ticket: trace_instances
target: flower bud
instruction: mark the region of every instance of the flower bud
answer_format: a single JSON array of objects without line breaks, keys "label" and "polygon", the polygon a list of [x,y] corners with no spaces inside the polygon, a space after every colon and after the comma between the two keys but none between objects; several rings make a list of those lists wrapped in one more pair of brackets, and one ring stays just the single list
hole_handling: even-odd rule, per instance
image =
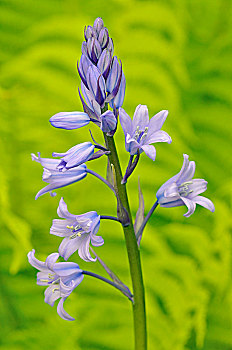
[{"label": "flower bud", "polygon": [[108,133],[115,130],[117,125],[117,120],[113,112],[111,111],[107,111],[101,115],[101,130]]},{"label": "flower bud", "polygon": [[104,78],[107,79],[110,69],[112,58],[111,60],[111,55],[108,49],[105,49],[102,53],[99,59],[97,66],[99,69]]},{"label": "flower bud", "polygon": [[104,29],[104,23],[102,19],[102,18],[99,17],[95,19],[93,27],[96,31],[98,35],[103,27]]},{"label": "flower bud", "polygon": [[100,70],[95,66],[93,65],[89,67],[87,75],[87,84],[90,91],[93,95],[95,99],[100,106],[104,106],[104,104],[106,96],[105,80],[104,79],[102,76]]},{"label": "flower bud", "polygon": [[92,37],[88,39],[87,44],[87,50],[89,58],[96,64],[101,54],[102,50],[100,45],[98,41],[98,40],[93,37]]}]

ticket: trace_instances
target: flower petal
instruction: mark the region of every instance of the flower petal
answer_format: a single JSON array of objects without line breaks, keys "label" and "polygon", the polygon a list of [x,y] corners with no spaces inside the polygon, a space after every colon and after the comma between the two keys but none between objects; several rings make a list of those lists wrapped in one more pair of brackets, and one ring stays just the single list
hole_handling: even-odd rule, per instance
[{"label": "flower petal", "polygon": [[187,207],[188,209],[187,213],[184,214],[185,217],[187,217],[191,216],[194,212],[196,208],[196,203],[192,201],[192,200],[182,196],[179,198],[181,198]]},{"label": "flower petal", "polygon": [[53,253],[51,254],[47,257],[47,258],[45,262],[47,266],[50,270],[53,270],[53,266],[55,262],[56,262],[59,257],[59,254],[57,253]]},{"label": "flower petal", "polygon": [[80,237],[78,237],[71,239],[68,237],[63,239],[59,247],[59,251],[58,249],[60,256],[61,256],[66,260],[76,251],[78,250],[82,242],[82,236]]},{"label": "flower petal", "polygon": [[189,156],[186,154],[184,154],[184,159],[182,167],[179,173],[178,172],[178,177],[176,181],[178,185],[182,185],[181,184],[190,180],[191,180],[194,175],[195,171],[195,163],[194,161],[190,161],[188,160]]},{"label": "flower petal", "polygon": [[33,161],[35,161],[41,164],[42,166],[43,167],[49,170],[56,170],[58,165],[60,161],[56,159],[50,158],[41,158],[40,153],[41,152],[38,152],[38,156],[32,153],[31,156]]},{"label": "flower petal", "polygon": [[175,182],[178,177],[178,173],[177,175],[175,175],[165,182],[159,189],[156,194],[156,196],[158,200],[159,202],[159,200],[164,194],[164,192],[166,189],[167,188]]},{"label": "flower petal", "polygon": [[78,264],[71,262],[58,262],[60,263],[55,263],[53,267],[54,273],[55,271],[57,275],[64,277],[64,276],[68,276],[74,274],[82,274],[82,270],[80,269]]},{"label": "flower petal", "polygon": [[142,131],[147,127],[149,122],[149,118],[148,109],[146,105],[141,105],[141,104],[137,106],[134,114],[132,123],[133,127],[132,134],[134,134],[137,128],[137,126],[139,126],[139,130],[143,130]]},{"label": "flower petal", "polygon": [[148,137],[155,132],[160,130],[162,127],[168,115],[168,111],[166,110],[162,110],[151,118],[149,122],[148,129]]},{"label": "flower petal", "polygon": [[51,280],[50,278],[49,280],[49,275],[51,272],[51,271],[47,269],[44,273],[44,271],[42,272],[38,272],[37,275],[37,285],[47,286]]},{"label": "flower petal", "polygon": [[203,179],[193,179],[191,184],[188,185],[189,190],[193,192],[191,193],[189,193],[188,196],[191,199],[204,192],[207,190],[207,181],[206,181]]},{"label": "flower petal", "polygon": [[50,229],[50,234],[52,234],[61,237],[67,237],[71,235],[72,233],[72,232],[69,227],[68,229],[67,226],[71,227],[73,223],[73,220],[68,220],[54,219],[52,225]]},{"label": "flower petal", "polygon": [[96,261],[97,259],[96,257],[95,259],[91,257],[89,250],[90,239],[90,235],[88,234],[84,235],[82,235],[83,238],[80,246],[78,250],[78,253],[82,260],[89,262],[90,261]]},{"label": "flower petal", "polygon": [[156,150],[154,146],[152,145],[144,145],[140,147],[142,148],[142,149],[146,154],[146,155],[154,161],[155,161],[156,155]]},{"label": "flower petal", "polygon": [[94,246],[102,246],[104,243],[104,239],[100,236],[93,235],[92,237],[91,235],[91,244]]},{"label": "flower petal", "polygon": [[54,284],[54,285],[49,286],[45,291],[44,293],[45,297],[44,301],[51,306],[53,306],[55,301],[61,297],[60,290],[59,291],[59,286],[58,284]]},{"label": "flower petal", "polygon": [[70,213],[69,212],[67,208],[67,205],[64,200],[63,197],[61,197],[57,211],[58,216],[62,218],[69,219],[75,219],[75,215],[74,215]]},{"label": "flower petal", "polygon": [[204,207],[212,212],[213,212],[215,211],[215,207],[212,201],[209,199],[203,196],[198,196],[194,198],[192,198],[192,201],[196,202],[195,203],[200,205]]},{"label": "flower petal", "polygon": [[166,142],[170,144],[172,141],[171,137],[164,131],[160,130],[161,131],[158,131],[151,133],[144,139],[144,143],[149,144],[159,142]]},{"label": "flower petal", "polygon": [[65,320],[70,321],[74,321],[75,319],[68,314],[64,309],[63,304],[66,299],[67,298],[61,298],[61,299],[58,304],[57,308],[57,312],[59,316]]},{"label": "flower petal", "polygon": [[94,219],[93,220],[91,226],[91,235],[96,235],[99,229],[100,225],[100,215],[99,215]]},{"label": "flower petal", "polygon": [[27,256],[28,256],[28,260],[31,265],[37,269],[41,271],[46,271],[47,269],[45,262],[43,262],[39,260],[36,257],[35,259],[34,253],[35,255],[35,251],[33,248],[33,250],[29,252]]},{"label": "flower petal", "polygon": [[123,108],[119,108],[119,117],[121,125],[123,129],[123,131],[126,137],[127,134],[131,135],[132,133],[132,121],[128,114],[127,114]]}]

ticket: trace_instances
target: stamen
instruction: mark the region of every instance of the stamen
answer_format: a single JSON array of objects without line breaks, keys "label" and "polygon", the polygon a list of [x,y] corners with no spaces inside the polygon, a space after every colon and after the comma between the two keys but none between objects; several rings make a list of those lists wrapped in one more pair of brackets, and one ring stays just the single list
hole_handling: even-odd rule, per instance
[{"label": "stamen", "polygon": [[51,291],[54,293],[55,291],[59,291],[59,288],[55,288]]},{"label": "stamen", "polygon": [[193,182],[191,181],[187,182],[182,183],[179,187],[178,185],[178,188],[179,194],[182,196],[186,196],[193,192],[194,191],[189,189],[189,185],[193,184]]},{"label": "stamen", "polygon": [[47,279],[40,279],[41,283],[42,282],[48,283],[50,281]]},{"label": "stamen", "polygon": [[77,232],[75,233],[69,237],[71,238],[69,239],[73,239],[77,237],[81,237],[81,233]]},{"label": "stamen", "polygon": [[66,228],[71,229],[73,229],[74,228],[72,224],[72,226],[67,225]]}]

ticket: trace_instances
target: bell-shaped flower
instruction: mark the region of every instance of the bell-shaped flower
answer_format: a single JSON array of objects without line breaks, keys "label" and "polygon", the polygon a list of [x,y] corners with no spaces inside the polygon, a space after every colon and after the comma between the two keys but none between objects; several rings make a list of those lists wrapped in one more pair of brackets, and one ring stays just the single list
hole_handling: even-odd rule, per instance
[{"label": "bell-shaped flower", "polygon": [[78,253],[81,258],[86,261],[96,261],[96,259],[92,258],[90,254],[89,249],[90,241],[93,246],[100,246],[104,244],[103,238],[99,236],[96,236],[99,229],[100,223],[100,216],[94,211],[88,212],[84,214],[80,215],[75,215],[68,212],[67,206],[62,197],[57,210],[58,216],[63,219],[54,219],[52,226],[50,230],[50,233],[64,238],[60,245],[59,250],[59,254],[66,260],[76,251],[78,250]]},{"label": "bell-shaped flower", "polygon": [[46,181],[49,185],[46,186],[38,192],[35,198],[36,199],[45,193],[50,192],[54,190],[71,184],[79,181],[86,177],[87,173],[87,168],[85,164],[82,164],[76,167],[67,170],[63,172],[58,169],[58,167],[60,164],[60,160],[57,159],[43,158],[40,157],[40,153],[38,153],[38,158],[35,154],[31,154],[32,160],[36,161],[42,165],[44,169],[42,178],[45,183]]},{"label": "bell-shaped flower", "polygon": [[53,157],[62,157],[58,166],[57,165],[57,170],[61,170],[62,171],[70,169],[78,166],[84,163],[90,159],[94,153],[95,146],[90,142],[85,142],[80,144],[76,145],[68,150],[67,152],[61,153],[54,152],[52,153]]},{"label": "bell-shaped flower", "polygon": [[202,193],[207,190],[207,182],[203,179],[193,179],[195,171],[195,162],[188,160],[189,156],[187,154],[183,154],[184,158],[183,165],[179,173],[170,179],[162,185],[156,194],[157,200],[161,207],[174,207],[186,205],[188,209],[187,213],[183,216],[188,217],[194,213],[197,204],[201,205],[212,212],[214,212],[215,208],[211,200],[203,196],[198,195]]},{"label": "bell-shaped flower", "polygon": [[53,253],[48,256],[45,262],[38,260],[35,256],[35,249],[28,253],[28,260],[30,264],[34,267],[40,271],[37,274],[37,284],[39,285],[48,286],[45,292],[45,297],[44,301],[49,305],[54,306],[55,301],[59,299],[60,300],[57,306],[57,312],[61,318],[70,321],[75,320],[64,310],[63,305],[64,302],[71,293],[82,281],[84,276],[82,273],[82,271],[76,263],[69,262],[65,262],[55,263],[60,255],[57,253]]},{"label": "bell-shaped flower", "polygon": [[120,108],[119,113],[120,122],[122,126],[125,136],[125,143],[126,149],[131,155],[135,155],[138,151],[140,153],[144,151],[150,158],[154,161],[156,157],[156,152],[155,148],[152,143],[160,142],[164,142],[171,143],[172,141],[170,136],[164,131],[160,130],[164,123],[168,114],[168,111],[164,110],[160,112],[155,115],[149,120],[148,109],[146,105],[138,105],[136,108],[133,119],[132,121],[129,116],[124,109]]},{"label": "bell-shaped flower", "polygon": [[57,128],[67,129],[68,130],[77,129],[84,126],[89,124],[90,120],[90,119],[87,113],[81,112],[60,112],[51,117],[49,121],[50,121],[51,125]]}]

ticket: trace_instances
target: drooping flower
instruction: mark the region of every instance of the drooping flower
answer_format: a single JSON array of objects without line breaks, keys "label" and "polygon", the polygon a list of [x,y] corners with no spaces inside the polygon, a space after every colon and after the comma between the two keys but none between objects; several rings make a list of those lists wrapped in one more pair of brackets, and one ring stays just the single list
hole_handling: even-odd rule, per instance
[{"label": "drooping flower", "polygon": [[36,161],[41,164],[44,168],[42,180],[50,184],[46,186],[38,192],[35,198],[36,199],[45,193],[50,192],[54,190],[71,184],[81,180],[86,177],[87,173],[87,168],[85,164],[82,164],[76,167],[69,169],[64,172],[61,171],[57,168],[60,164],[60,160],[57,159],[43,158],[40,157],[40,153],[38,153],[38,158],[35,154],[31,154],[32,160]]},{"label": "drooping flower", "polygon": [[77,129],[84,126],[89,124],[90,120],[90,118],[87,113],[81,112],[60,112],[51,117],[50,120],[51,125],[57,128],[67,129],[68,130]]},{"label": "drooping flower", "polygon": [[57,165],[57,170],[67,170],[78,166],[84,163],[89,160],[92,156],[94,152],[95,146],[90,142],[85,142],[74,146],[67,151],[68,152],[60,153],[54,152],[52,153],[53,157],[62,157],[58,166]]},{"label": "drooping flower", "polygon": [[35,256],[35,251],[34,249],[28,253],[28,260],[30,264],[34,267],[40,271],[37,274],[37,285],[48,286],[45,292],[45,297],[44,301],[49,305],[54,306],[55,301],[61,298],[57,306],[57,312],[61,318],[70,321],[75,320],[64,310],[63,305],[64,302],[74,289],[80,284],[83,279],[84,275],[83,276],[82,271],[76,263],[70,262],[65,262],[55,263],[60,255],[57,253],[53,253],[48,256],[45,262],[38,260]]},{"label": "drooping flower", "polygon": [[195,162],[188,160],[189,156],[187,154],[183,154],[184,158],[183,165],[179,173],[173,177],[163,184],[157,192],[156,196],[161,207],[174,207],[186,205],[188,209],[187,213],[183,215],[188,217],[194,213],[197,204],[201,205],[212,212],[214,212],[215,208],[211,200],[205,197],[198,195],[204,192],[207,188],[207,182],[203,179],[193,179],[195,171]]},{"label": "drooping flower", "polygon": [[131,155],[135,155],[139,151],[140,153],[144,151],[150,158],[154,161],[156,157],[156,152],[155,148],[152,143],[160,142],[164,142],[171,143],[171,138],[164,130],[160,130],[164,123],[169,112],[165,110],[161,111],[155,115],[149,120],[149,118],[147,106],[143,105],[138,105],[136,108],[133,119],[132,121],[129,116],[124,109],[120,108],[119,113],[120,122],[122,126],[125,136],[125,143],[126,149]]},{"label": "drooping flower", "polygon": [[103,238],[99,236],[96,236],[99,229],[100,223],[100,216],[94,211],[88,212],[84,214],[80,215],[75,215],[68,212],[67,205],[62,197],[57,210],[58,216],[63,219],[54,219],[51,229],[50,228],[50,233],[64,238],[59,248],[59,254],[66,260],[76,251],[78,250],[78,253],[81,258],[86,261],[96,261],[96,259],[92,258],[90,254],[89,249],[90,241],[93,246],[100,246],[104,244]]}]

